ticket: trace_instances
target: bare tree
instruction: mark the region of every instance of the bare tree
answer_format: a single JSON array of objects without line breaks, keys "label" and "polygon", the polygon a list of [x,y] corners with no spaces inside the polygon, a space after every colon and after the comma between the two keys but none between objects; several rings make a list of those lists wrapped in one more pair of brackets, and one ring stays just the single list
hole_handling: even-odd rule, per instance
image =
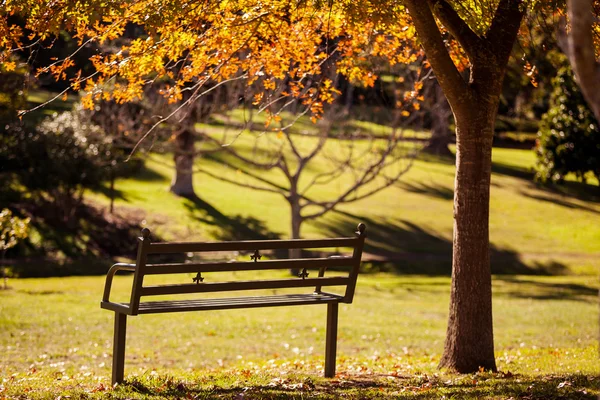
[{"label": "bare tree", "polygon": [[[223,149],[228,157],[223,157],[218,161],[238,172],[242,179],[235,179],[200,168],[198,171],[220,180],[245,188],[282,195],[289,205],[291,239],[301,238],[301,227],[304,222],[320,217],[339,206],[369,197],[396,183],[411,166],[419,146],[413,142],[405,142],[399,129],[391,128],[388,135],[375,135],[350,118],[347,105],[332,105],[325,110],[323,117],[315,124],[313,132],[295,132],[289,128],[307,111],[308,106],[304,105],[304,110],[299,112],[299,104],[289,101],[277,109],[278,129],[248,132],[242,138],[220,137],[205,135],[204,140]],[[334,183],[339,186],[338,194],[323,200],[319,189]],[[273,169],[279,171],[284,180],[285,184],[260,172]],[[396,117],[389,123],[396,127],[400,121],[401,110],[397,110]],[[254,110],[248,109],[247,121],[252,121]],[[370,115],[373,110],[368,107],[361,108]],[[299,254],[291,252],[289,257],[298,258]],[[353,109],[353,117],[357,118],[357,111]],[[250,139],[251,150],[246,149]],[[289,108],[298,112],[286,112]],[[317,168],[319,172],[307,172]]]},{"label": "bare tree", "polygon": [[450,123],[452,115],[452,111],[440,85],[435,78],[425,79],[425,94],[424,92],[425,101],[423,105],[425,110],[429,112],[431,119],[431,137],[429,142],[423,150],[431,154],[446,156],[453,156],[448,147],[452,140],[452,131],[450,128]]}]

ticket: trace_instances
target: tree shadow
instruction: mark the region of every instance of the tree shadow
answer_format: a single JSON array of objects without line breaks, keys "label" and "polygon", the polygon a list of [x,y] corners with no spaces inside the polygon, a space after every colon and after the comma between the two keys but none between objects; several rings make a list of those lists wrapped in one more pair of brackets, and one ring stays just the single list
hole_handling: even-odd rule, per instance
[{"label": "tree shadow", "polygon": [[189,201],[184,202],[184,207],[188,210],[189,216],[194,219],[203,223],[217,228],[214,233],[217,240],[223,241],[240,240],[257,240],[280,239],[280,234],[269,230],[263,221],[250,216],[246,217],[239,215],[229,217],[207,202],[196,196],[185,198]]},{"label": "tree shadow", "polygon": [[550,203],[558,205],[566,208],[586,211],[591,213],[600,214],[600,211],[583,205],[573,203],[563,199],[555,197],[550,197],[542,195],[538,195],[525,192],[521,190],[520,194],[526,197],[536,200]]},{"label": "tree shadow", "polygon": [[496,162],[492,162],[491,170],[493,174],[503,175],[512,177],[533,182],[534,174],[532,170],[503,163]]},{"label": "tree shadow", "polygon": [[[576,181],[566,181],[559,184],[542,184],[534,182],[534,173],[532,170],[496,162],[492,162],[492,173],[497,174],[504,175],[527,181],[530,186],[535,187],[548,193],[562,196],[571,197],[582,201],[600,203],[600,187],[598,186]],[[552,199],[547,199],[547,201],[554,202],[558,202],[558,200]],[[579,209],[580,207],[575,205]]]},{"label": "tree shadow", "polygon": [[426,162],[455,166],[456,161],[455,157],[450,157],[443,155],[438,155],[426,152],[420,152],[418,156],[418,160]]},{"label": "tree shadow", "polygon": [[419,194],[427,195],[431,197],[438,198],[444,200],[453,200],[454,194],[453,189],[445,187],[440,185],[436,185],[426,184],[422,182],[414,183],[404,182],[402,181],[397,184],[397,186],[404,190],[408,192]]},{"label": "tree shadow", "polygon": [[521,277],[499,276],[495,279],[510,283],[511,291],[500,291],[500,293],[513,297],[528,299],[543,300],[572,300],[588,302],[597,298],[598,294],[598,287],[596,286],[572,283],[566,283],[544,282],[528,279],[524,279]]},{"label": "tree shadow", "polygon": [[[355,230],[357,222],[364,222],[367,226],[367,239],[365,243],[363,262],[366,271],[383,271],[401,274],[450,275],[452,263],[452,241],[406,220],[389,218],[372,218],[360,217],[344,212],[338,211],[330,218],[313,222],[313,224],[324,232],[326,236],[346,236]],[[514,250],[500,248],[492,244],[490,250],[491,269],[493,274],[557,275],[567,273],[569,268],[561,263],[551,260],[544,263],[539,262],[532,265],[525,264]]]},{"label": "tree shadow", "polygon": [[[598,186],[576,181],[566,181],[559,184],[542,184],[534,182],[534,171],[529,168],[520,167],[499,162],[492,162],[491,170],[493,174],[507,176],[526,181],[530,187],[535,187],[548,193],[577,199],[581,201],[600,203],[600,186]],[[446,165],[452,164],[447,158],[439,157],[432,155],[420,155],[419,159],[424,161]],[[436,195],[435,190],[433,193],[425,190],[422,194],[429,194]],[[553,198],[549,201],[555,202]]]},{"label": "tree shadow", "polygon": [[[115,257],[135,259],[137,248],[137,241],[145,214],[143,210],[125,209],[117,209],[111,215],[106,208],[97,206],[92,203],[82,203],[75,206],[70,216],[65,216],[58,205],[42,200],[19,203],[18,208],[23,215],[32,216],[31,226],[38,236],[39,245],[35,245],[30,241],[25,241],[18,258],[11,269],[19,277],[48,276],[87,275],[105,274]],[[49,258],[47,254],[54,254]]]},{"label": "tree shadow", "polygon": [[133,160],[135,161],[139,161],[141,165],[138,168],[137,166],[134,175],[135,179],[139,181],[150,182],[154,182],[163,181],[167,178],[163,175],[153,170],[148,168],[145,163],[140,160]]},{"label": "tree shadow", "polygon": [[136,199],[130,193],[126,195],[124,191],[119,189],[115,189],[111,190],[109,186],[105,185],[99,185],[91,190],[96,193],[102,194],[104,196],[109,200],[112,196],[116,201],[117,199],[128,203],[132,202],[131,201]]}]

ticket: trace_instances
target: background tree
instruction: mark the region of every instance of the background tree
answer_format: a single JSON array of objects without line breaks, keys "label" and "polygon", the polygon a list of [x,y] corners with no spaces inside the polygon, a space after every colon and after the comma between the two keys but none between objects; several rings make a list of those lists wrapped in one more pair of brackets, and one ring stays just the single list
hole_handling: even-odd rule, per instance
[{"label": "background tree", "polygon": [[596,17],[600,12],[600,4],[592,0],[568,0],[567,4],[568,12],[568,19],[570,23],[570,33],[565,38],[565,29],[562,30],[561,46],[567,55],[581,89],[582,94],[587,101],[597,120],[600,119],[600,65],[597,61],[596,56],[597,30],[593,29],[596,23]]},{"label": "background tree", "polygon": [[431,137],[427,145],[423,150],[431,154],[451,157],[453,155],[448,146],[453,142],[452,131],[450,127],[452,114],[452,110],[445,96],[441,87],[435,78],[425,80],[424,88],[424,96],[425,100],[422,108],[428,113],[431,120]]},{"label": "background tree", "polygon": [[[281,195],[290,206],[290,230],[292,239],[301,239],[301,227],[304,222],[318,218],[344,204],[357,201],[373,195],[394,184],[408,171],[417,153],[417,144],[403,142],[401,130],[396,129],[386,138],[375,137],[372,133],[355,125],[354,121],[348,119],[347,108],[343,105],[327,107],[322,118],[316,123],[314,134],[292,132],[290,128],[298,115],[285,112],[285,107],[277,112],[277,124],[282,128],[277,132],[257,131],[248,152],[248,142],[237,142],[223,147],[223,138],[216,138],[212,135],[205,135],[205,141],[210,142],[230,157],[221,157],[219,161],[238,173],[239,179],[214,174],[204,168],[199,171],[213,177],[242,187]],[[336,183],[338,194],[323,199],[323,188]],[[261,174],[260,170],[278,170],[285,183],[278,178]],[[327,159],[326,165],[314,165],[315,158]],[[320,171],[308,178],[307,171],[316,169]],[[291,252],[290,257],[299,258],[299,253]],[[402,110],[396,110],[399,116]]]}]

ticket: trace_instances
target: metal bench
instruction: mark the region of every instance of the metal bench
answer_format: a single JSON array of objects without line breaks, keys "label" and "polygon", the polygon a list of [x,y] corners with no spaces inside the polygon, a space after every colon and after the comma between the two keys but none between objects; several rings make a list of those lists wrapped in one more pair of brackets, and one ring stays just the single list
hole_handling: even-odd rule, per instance
[{"label": "metal bench", "polygon": [[[367,227],[360,223],[354,237],[310,240],[272,240],[227,242],[151,243],[149,230],[144,228],[139,241],[136,264],[119,263],[112,266],[107,274],[101,307],[115,312],[112,375],[112,383],[122,383],[124,376],[124,368],[127,316],[143,314],[232,309],[244,308],[327,304],[327,321],[324,377],[334,377],[337,340],[338,303],[352,303]],[[147,263],[148,255],[183,253],[231,252],[251,252],[251,261],[171,263]],[[297,277],[281,278],[266,280],[244,280],[220,282],[204,281],[203,273],[230,271],[259,271],[293,269],[302,271]],[[261,260],[260,250],[321,249],[325,248],[353,248],[352,256],[340,256],[274,260]],[[283,294],[263,294],[241,297],[213,297],[197,299],[192,298],[172,300],[147,301],[147,296],[179,295],[270,289],[287,289],[292,288],[312,288],[301,293]],[[129,302],[111,302],[110,297],[113,278],[117,271],[133,271],[133,282]],[[144,285],[144,277],[151,275],[163,275],[168,274],[185,274],[186,283],[153,285]],[[348,267],[348,274],[324,277],[327,268],[337,268]],[[339,294],[323,291],[323,287],[338,287]],[[319,270],[317,277],[308,278],[308,269]],[[188,274],[197,274],[191,281]]]}]

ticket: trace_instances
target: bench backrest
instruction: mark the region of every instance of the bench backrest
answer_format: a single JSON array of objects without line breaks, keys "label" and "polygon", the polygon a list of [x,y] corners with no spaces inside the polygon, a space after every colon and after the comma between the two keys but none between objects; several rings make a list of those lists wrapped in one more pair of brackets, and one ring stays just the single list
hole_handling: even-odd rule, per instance
[{"label": "bench backrest", "polygon": [[[366,226],[360,223],[354,237],[326,239],[268,240],[246,241],[212,242],[162,243],[152,243],[150,239],[150,231],[145,228],[139,241],[130,305],[133,315],[137,314],[141,297],[150,296],[170,295],[268,289],[301,288],[314,287],[314,292],[321,292],[323,286],[345,286],[342,302],[352,303],[366,234]],[[183,253],[230,252],[233,251],[252,252],[251,261],[217,262],[162,263],[147,263],[148,255]],[[207,272],[275,270],[277,269],[294,269],[303,271],[300,277],[281,278],[268,280],[251,280],[220,282],[201,282],[200,274]],[[268,250],[299,249],[323,249],[352,248],[352,256],[339,256],[311,258],[267,260],[260,260],[261,256],[260,251]],[[198,274],[193,283],[185,283],[144,286],[144,277],[149,275],[186,274]],[[324,277],[326,268],[339,268],[348,267],[348,276]],[[319,269],[318,277],[307,278],[306,269]]]}]

